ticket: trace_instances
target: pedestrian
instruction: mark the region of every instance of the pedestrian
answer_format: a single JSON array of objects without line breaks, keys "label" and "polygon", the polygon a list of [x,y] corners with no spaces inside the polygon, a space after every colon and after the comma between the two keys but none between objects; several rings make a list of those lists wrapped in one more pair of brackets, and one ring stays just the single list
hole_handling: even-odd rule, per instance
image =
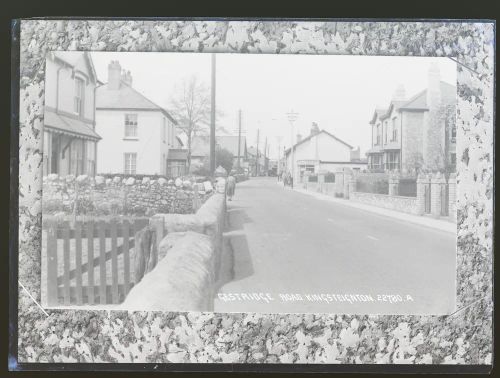
[{"label": "pedestrian", "polygon": [[227,186],[226,193],[228,197],[228,201],[232,201],[232,197],[234,196],[235,192],[236,180],[234,176],[230,173],[230,174],[227,179]]}]

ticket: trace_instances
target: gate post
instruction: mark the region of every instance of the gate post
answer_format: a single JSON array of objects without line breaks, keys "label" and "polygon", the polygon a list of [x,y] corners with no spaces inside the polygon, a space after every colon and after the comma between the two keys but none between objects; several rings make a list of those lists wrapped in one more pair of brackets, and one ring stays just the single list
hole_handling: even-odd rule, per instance
[{"label": "gate post", "polygon": [[344,199],[349,199],[349,192],[350,188],[349,184],[351,179],[351,175],[349,173],[345,172],[343,174],[343,195]]},{"label": "gate post", "polygon": [[444,177],[439,172],[432,176],[431,181],[431,213],[435,218],[439,218],[441,215],[442,195],[441,191],[445,181]]},{"label": "gate post", "polygon": [[337,197],[343,197],[344,195],[344,174],[343,172],[339,170],[340,171],[335,172],[335,191],[334,195]]},{"label": "gate post", "polygon": [[426,187],[429,187],[430,182],[430,178],[425,174],[420,174],[418,175],[417,180],[417,193],[418,211],[418,215],[421,215],[425,214],[426,204]]},{"label": "gate post", "polygon": [[456,204],[456,174],[451,172],[448,182],[449,187],[448,191],[449,201],[448,210],[450,219],[455,222],[457,221]]},{"label": "gate post", "polygon": [[389,191],[389,196],[395,196],[399,195],[399,184],[400,178],[398,174],[390,174],[388,181]]}]

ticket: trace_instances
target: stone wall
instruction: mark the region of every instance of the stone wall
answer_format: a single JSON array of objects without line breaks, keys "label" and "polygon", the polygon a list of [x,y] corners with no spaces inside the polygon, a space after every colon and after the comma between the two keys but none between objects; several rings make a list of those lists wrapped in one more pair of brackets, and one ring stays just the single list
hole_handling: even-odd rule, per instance
[{"label": "stone wall", "polygon": [[366,193],[360,192],[351,192],[349,195],[349,199],[356,202],[363,203],[374,206],[379,207],[411,214],[418,215],[418,202],[416,197],[411,197],[393,196],[381,194]]},{"label": "stone wall", "polygon": [[162,258],[152,271],[146,274],[140,282],[132,288],[124,302],[118,307],[122,309],[131,311],[135,310],[142,311],[208,311],[213,310],[213,304],[215,276],[215,263],[216,251],[210,237],[196,232],[189,231],[184,233],[177,233],[175,241],[167,253],[163,252]]},{"label": "stone wall", "polygon": [[152,271],[146,274],[142,280],[134,287],[120,307],[129,310],[184,311],[208,311],[213,310],[214,291],[220,275],[223,246],[223,234],[226,210],[226,204],[225,193],[216,193],[207,200],[195,214],[156,214],[151,221],[158,220],[163,222],[166,235],[159,244],[158,263]]},{"label": "stone wall", "polygon": [[117,176],[112,179],[100,176],[92,177],[84,175],[76,177],[71,175],[63,177],[55,175],[49,175],[43,179],[43,214],[70,214],[95,216],[106,215],[123,215],[150,216],[157,213],[166,213],[189,214],[195,211],[196,203],[204,203],[212,192],[211,185],[207,186],[187,180],[168,180],[161,178],[155,180],[145,176],[141,181],[131,177],[125,178]]},{"label": "stone wall", "polygon": [[[195,214],[156,214],[155,217],[159,217],[163,219],[166,234],[191,231],[204,234],[209,236],[217,253],[216,258],[215,270],[217,278],[219,275],[219,270],[223,245],[223,241],[222,236],[225,224],[226,206],[226,200],[225,193],[214,193],[200,208]],[[160,244],[160,253],[163,253],[161,248],[166,248],[168,244],[168,238],[162,247]]]}]

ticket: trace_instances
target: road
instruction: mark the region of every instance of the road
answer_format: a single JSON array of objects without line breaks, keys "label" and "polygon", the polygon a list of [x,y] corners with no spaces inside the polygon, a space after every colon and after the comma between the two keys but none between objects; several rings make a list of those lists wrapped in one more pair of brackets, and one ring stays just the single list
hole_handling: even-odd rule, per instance
[{"label": "road", "polygon": [[[445,314],[453,311],[455,305],[456,237],[452,234],[341,204],[322,200],[278,185],[275,178],[253,178],[237,185],[235,197],[228,204],[228,223],[225,237],[232,249],[232,279],[220,287],[214,306],[216,312],[313,313],[388,314]],[[286,300],[279,294],[297,294],[290,297]],[[250,297],[252,293],[262,295]]]}]

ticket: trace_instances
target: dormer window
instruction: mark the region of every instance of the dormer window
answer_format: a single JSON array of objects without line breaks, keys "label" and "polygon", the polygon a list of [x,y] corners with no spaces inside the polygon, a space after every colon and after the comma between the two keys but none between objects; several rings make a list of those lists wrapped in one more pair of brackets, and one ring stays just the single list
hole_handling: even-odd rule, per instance
[{"label": "dormer window", "polygon": [[74,112],[79,115],[82,116],[83,114],[84,102],[85,84],[83,79],[77,77],[76,79],[75,77],[75,85],[74,106]]}]

